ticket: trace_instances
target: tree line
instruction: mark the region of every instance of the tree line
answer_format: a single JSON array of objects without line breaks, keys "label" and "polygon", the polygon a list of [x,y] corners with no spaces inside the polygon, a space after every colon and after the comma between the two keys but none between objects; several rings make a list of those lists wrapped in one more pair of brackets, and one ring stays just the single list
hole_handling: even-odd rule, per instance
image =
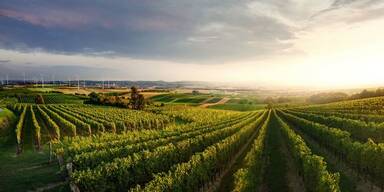
[{"label": "tree line", "polygon": [[89,96],[89,100],[85,102],[88,104],[93,104],[104,105],[120,107],[125,108],[129,108],[137,110],[143,110],[146,104],[146,101],[143,94],[140,94],[139,90],[136,87],[132,86],[131,89],[130,93],[130,97],[128,100],[124,98],[126,97],[115,95],[102,94],[94,92],[93,92],[88,95]]},{"label": "tree line", "polygon": [[361,99],[367,98],[384,96],[384,88],[379,88],[376,90],[372,90],[372,91],[364,89],[364,90],[359,93],[354,94],[350,95],[347,94],[342,92],[335,92],[323,93],[319,93],[311,96],[306,100],[310,103],[320,104],[325,103],[335,102],[348,100]]}]

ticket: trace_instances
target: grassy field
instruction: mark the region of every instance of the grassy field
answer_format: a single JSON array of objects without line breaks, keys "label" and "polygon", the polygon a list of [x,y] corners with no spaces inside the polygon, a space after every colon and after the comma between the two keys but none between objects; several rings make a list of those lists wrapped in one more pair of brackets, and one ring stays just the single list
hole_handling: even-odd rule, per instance
[{"label": "grassy field", "polygon": [[261,102],[257,99],[253,98],[243,98],[233,97],[235,98],[231,98],[227,103],[234,104],[256,104]]},{"label": "grassy field", "polygon": [[[154,96],[150,98],[152,101],[169,104],[185,104],[193,106],[204,104],[210,104],[206,107],[213,109],[225,110],[244,111],[252,111],[257,110],[264,109],[266,105],[260,103],[259,99],[252,97],[234,96],[230,96],[228,101],[224,102],[226,103],[215,104],[216,103],[222,100],[226,96],[222,95],[198,94],[195,95],[190,93],[174,93],[170,94],[163,94]],[[214,105],[209,105],[213,103]]]},{"label": "grassy field", "polygon": [[53,187],[55,191],[69,191],[68,186],[65,186],[63,182],[63,175],[61,175],[59,167],[56,160],[49,164],[49,152],[47,151],[38,152],[31,150],[25,151],[20,155],[16,157],[15,152],[16,148],[12,146],[8,145],[1,148],[0,155],[0,187],[1,185],[0,191],[9,191],[18,192],[32,190],[36,190],[42,187]]},{"label": "grassy field", "polygon": [[[56,160],[49,164],[49,151],[45,150],[37,152],[30,148],[17,156],[16,153],[16,143],[14,127],[16,123],[17,117],[9,110],[5,108],[1,108],[0,111],[0,181],[0,191],[13,191],[17,192],[20,191],[35,190],[41,187],[46,187],[53,184],[54,185],[63,182],[63,179],[59,173],[59,168]],[[68,190],[59,186],[55,187],[55,191],[68,191]],[[46,150],[49,147],[45,146]]]},{"label": "grassy field", "polygon": [[222,98],[223,97],[215,97],[211,98],[204,103],[215,103],[219,102]]},{"label": "grassy field", "polygon": [[250,111],[264,109],[266,105],[264,104],[244,104],[228,103],[224,103],[226,104],[221,104],[210,106],[207,108],[217,109],[226,110],[243,111]]},{"label": "grassy field", "polygon": [[209,99],[212,99],[217,98],[212,95],[208,94],[201,94],[181,93],[172,93],[170,94],[164,94],[156,95],[150,98],[152,101],[157,102],[165,103],[186,104],[195,105],[201,103],[205,101],[209,101]]},{"label": "grassy field", "polygon": [[0,92],[0,103],[17,103],[15,102],[22,103],[35,103],[35,99],[37,95],[42,95],[46,104],[69,103],[75,104],[79,104],[83,103],[84,99],[86,99],[86,97],[82,95],[64,94],[63,94],[59,92],[55,92],[53,88],[16,88],[12,89],[5,89],[1,91]]}]

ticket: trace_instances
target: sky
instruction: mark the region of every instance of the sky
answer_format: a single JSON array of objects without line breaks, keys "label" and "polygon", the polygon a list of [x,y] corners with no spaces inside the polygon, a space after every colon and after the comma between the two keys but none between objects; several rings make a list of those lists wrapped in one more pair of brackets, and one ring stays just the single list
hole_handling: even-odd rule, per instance
[{"label": "sky", "polygon": [[175,81],[190,80],[195,81],[238,82],[251,83],[256,85],[272,86],[335,87],[379,86],[384,84],[384,77],[382,73],[384,69],[384,0],[209,0],[155,0],[108,0],[1,0],[0,5],[0,78],[21,79],[25,74],[28,79],[36,79],[41,77],[66,80],[75,78],[101,80],[156,80]]}]

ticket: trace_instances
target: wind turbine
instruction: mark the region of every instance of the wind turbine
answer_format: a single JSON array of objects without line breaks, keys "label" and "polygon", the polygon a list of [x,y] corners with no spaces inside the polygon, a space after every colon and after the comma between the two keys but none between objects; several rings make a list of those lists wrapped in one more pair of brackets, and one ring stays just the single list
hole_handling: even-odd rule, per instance
[{"label": "wind turbine", "polygon": [[41,78],[41,87],[44,88],[44,78],[42,74],[40,74]]},{"label": "wind turbine", "polygon": [[77,79],[78,83],[77,88],[79,92],[80,87],[80,83],[79,76],[77,74]]},{"label": "wind turbine", "polygon": [[23,76],[23,80],[25,86],[26,83],[26,75],[24,71]]}]

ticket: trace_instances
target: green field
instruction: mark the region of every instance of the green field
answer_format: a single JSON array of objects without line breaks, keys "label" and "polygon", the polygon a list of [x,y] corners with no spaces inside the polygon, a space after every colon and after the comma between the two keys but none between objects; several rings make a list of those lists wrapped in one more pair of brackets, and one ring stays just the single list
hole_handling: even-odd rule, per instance
[{"label": "green field", "polygon": [[58,104],[62,103],[71,104],[82,104],[87,97],[85,96],[80,96],[68,94],[64,94],[57,92],[53,91],[55,90],[51,88],[32,88],[24,89],[20,88],[16,88],[14,89],[5,89],[1,91],[0,92],[0,98],[2,99],[2,103],[35,103],[35,98],[36,100],[37,95],[41,95],[44,99],[44,103],[47,104]]},{"label": "green field", "polygon": [[208,103],[217,103],[218,102],[223,98],[219,97],[214,97],[209,99],[205,102]]},{"label": "green field", "polygon": [[211,95],[207,94],[195,94],[197,95],[186,93],[179,93],[177,94],[163,94],[154,96],[150,98],[152,101],[166,103],[173,103],[177,104],[181,103],[186,104],[198,104],[210,99],[214,99],[215,97]]},{"label": "green field", "polygon": [[259,99],[255,98],[234,98],[230,99],[227,103],[232,104],[249,104],[251,105],[260,103]]},{"label": "green field", "polygon": [[0,168],[0,181],[1,191],[17,191],[36,190],[40,188],[47,187],[52,185],[55,191],[69,191],[68,186],[63,179],[64,178],[60,171],[59,165],[55,159],[49,164],[49,151],[45,150],[38,152],[30,150],[26,151],[22,154],[18,156],[15,155],[15,148],[10,146],[3,146],[0,155],[0,164],[2,165]]},{"label": "green field", "polygon": [[226,110],[243,111],[252,111],[257,110],[264,109],[266,105],[264,104],[242,104],[230,103],[226,103],[224,104],[220,104],[211,106],[208,108],[217,109]]}]

